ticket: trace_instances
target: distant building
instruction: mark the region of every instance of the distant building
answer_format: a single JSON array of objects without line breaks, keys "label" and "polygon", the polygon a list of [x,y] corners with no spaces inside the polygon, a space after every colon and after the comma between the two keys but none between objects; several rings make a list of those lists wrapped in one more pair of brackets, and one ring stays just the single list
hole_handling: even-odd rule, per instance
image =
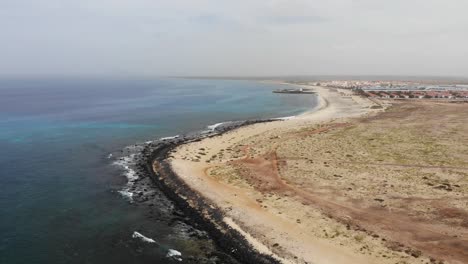
[{"label": "distant building", "polygon": [[380,95],[382,98],[390,98],[390,95],[384,92],[381,92]]}]

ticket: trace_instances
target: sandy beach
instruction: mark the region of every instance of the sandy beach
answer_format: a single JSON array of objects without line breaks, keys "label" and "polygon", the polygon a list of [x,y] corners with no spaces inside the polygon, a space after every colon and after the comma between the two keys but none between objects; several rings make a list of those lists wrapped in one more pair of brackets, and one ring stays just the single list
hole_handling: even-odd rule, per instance
[{"label": "sandy beach", "polygon": [[[282,263],[439,263],[466,263],[468,259],[468,231],[467,208],[468,170],[466,145],[442,150],[430,144],[430,138],[423,142],[427,159],[400,144],[398,148],[391,148],[406,136],[416,140],[410,129],[420,129],[409,124],[402,133],[395,125],[401,120],[415,123],[406,113],[418,113],[433,107],[399,103],[385,110],[390,105],[354,96],[345,91],[308,86],[320,95],[319,107],[299,116],[278,121],[245,126],[220,135],[181,145],[171,152],[170,162],[172,169],[180,179],[209,203],[224,213],[223,222],[240,233],[259,252],[271,256]],[[447,127],[447,131],[437,131],[441,137],[450,132],[456,139],[447,138],[445,143],[455,140],[466,142],[466,125],[460,124],[455,117]],[[466,105],[447,107],[450,113],[468,112]],[[384,134],[394,130],[400,139],[389,139]],[[448,161],[435,164],[436,158],[449,155]],[[386,145],[381,149],[373,143]],[[444,211],[449,220],[440,216]]]}]

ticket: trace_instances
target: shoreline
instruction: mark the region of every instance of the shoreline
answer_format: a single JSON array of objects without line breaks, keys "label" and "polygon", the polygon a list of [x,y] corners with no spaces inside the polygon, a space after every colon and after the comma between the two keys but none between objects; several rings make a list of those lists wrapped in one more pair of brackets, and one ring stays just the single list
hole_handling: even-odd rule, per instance
[{"label": "shoreline", "polygon": [[[229,223],[242,233],[248,239],[249,245],[258,252],[265,252],[265,247],[279,263],[295,263],[299,260],[306,261],[329,258],[330,263],[349,263],[348,259],[355,257],[347,252],[337,256],[321,253],[333,250],[327,246],[310,240],[306,243],[295,242],[299,251],[308,251],[309,246],[313,245],[317,251],[311,250],[304,259],[300,252],[273,253],[273,250],[277,250],[276,245],[281,245],[283,240],[295,240],[290,236],[281,231],[295,229],[295,225],[291,225],[275,216],[263,211],[257,201],[262,198],[253,198],[238,188],[217,182],[207,175],[207,169],[211,168],[213,162],[221,162],[221,160],[215,161],[204,160],[205,162],[187,160],[183,156],[189,152],[195,153],[199,150],[212,149],[205,155],[209,156],[225,149],[229,149],[229,145],[235,142],[239,143],[246,138],[267,134],[271,131],[288,130],[292,128],[298,129],[315,124],[327,122],[342,118],[356,117],[368,114],[371,110],[362,106],[349,98],[345,98],[338,94],[322,87],[313,87],[320,97],[320,103],[318,107],[295,117],[279,123],[275,122],[242,127],[224,134],[219,137],[188,144],[177,148],[174,152],[177,157],[172,157],[170,161],[173,172],[195,191],[198,195],[218,207],[226,216],[225,223]],[[267,230],[277,230],[282,235],[272,234]],[[354,263],[368,263],[357,259]],[[301,232],[296,229],[298,238]],[[251,236],[258,231],[257,236]],[[253,226],[261,227],[252,229]],[[262,227],[268,229],[262,231]],[[281,237],[287,235],[287,239]],[[264,237],[270,235],[269,239]]]},{"label": "shoreline", "polygon": [[343,118],[368,114],[371,110],[352,111],[350,113],[329,102],[330,90],[320,87],[313,87],[318,92],[320,103],[312,109],[293,117],[287,117],[239,122],[223,127],[224,123],[212,129],[213,134],[201,134],[191,137],[182,137],[163,142],[162,146],[152,147],[145,149],[146,169],[150,174],[152,179],[165,194],[181,209],[208,232],[222,250],[228,253],[241,262],[250,263],[293,263],[276,254],[267,246],[253,237],[242,226],[237,224],[235,219],[228,216],[226,209],[215,202],[184,179],[174,162],[174,154],[183,146],[194,144],[204,145],[204,141],[214,138],[221,138],[224,134],[235,133],[257,126],[266,126],[259,133],[270,130],[269,126],[282,127],[293,125],[299,126],[330,121],[336,118]]},{"label": "shoreline", "polygon": [[146,171],[153,182],[177,207],[180,210],[194,222],[191,224],[207,232],[221,250],[242,263],[258,263],[273,264],[280,263],[270,255],[259,252],[251,246],[245,237],[239,230],[225,223],[225,217],[223,211],[216,207],[182,181],[173,170],[167,159],[171,157],[171,152],[179,146],[193,142],[199,142],[204,139],[219,136],[225,133],[242,127],[260,123],[282,121],[279,119],[261,119],[259,120],[252,120],[235,122],[227,127],[221,127],[223,123],[217,126],[210,132],[201,132],[194,135],[177,137],[166,140],[159,140],[155,144],[151,143],[146,146],[141,152],[142,156],[138,166]]}]

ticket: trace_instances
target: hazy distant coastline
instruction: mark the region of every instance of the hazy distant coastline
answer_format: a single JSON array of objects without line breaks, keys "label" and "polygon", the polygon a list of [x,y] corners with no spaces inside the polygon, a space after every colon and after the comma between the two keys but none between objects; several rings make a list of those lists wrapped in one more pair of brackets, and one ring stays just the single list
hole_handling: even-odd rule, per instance
[{"label": "hazy distant coastline", "polygon": [[315,82],[337,80],[360,80],[379,81],[377,80],[386,81],[420,81],[426,83],[433,83],[437,84],[441,83],[452,84],[468,84],[468,77],[458,76],[430,76],[408,75],[282,75],[276,76],[168,76],[172,78],[193,79],[236,80],[250,80],[263,81],[268,80],[292,82]]}]

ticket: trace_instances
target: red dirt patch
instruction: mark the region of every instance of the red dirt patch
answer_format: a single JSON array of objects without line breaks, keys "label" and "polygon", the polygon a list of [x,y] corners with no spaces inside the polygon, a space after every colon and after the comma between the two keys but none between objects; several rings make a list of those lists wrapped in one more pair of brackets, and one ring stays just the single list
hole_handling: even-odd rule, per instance
[{"label": "red dirt patch", "polygon": [[283,182],[278,173],[278,164],[276,154],[274,151],[255,158],[246,158],[239,160],[231,162],[231,164],[237,165],[241,165],[240,168],[245,168],[241,173],[243,177],[253,184],[255,188],[261,191],[280,191],[288,188],[287,184]]},{"label": "red dirt patch", "polygon": [[[297,186],[291,186],[281,179],[278,169],[277,153],[273,151],[255,158],[247,158],[231,162],[238,167],[242,176],[247,180],[252,183],[255,188],[261,192],[292,193],[306,205],[313,206],[321,210],[327,215],[339,221],[369,232],[383,236],[394,241],[398,241],[401,245],[398,250],[404,250],[412,252],[413,248],[420,250],[430,256],[442,259],[451,260],[460,263],[468,263],[468,238],[455,238],[447,233],[446,226],[434,225],[430,222],[425,222],[410,216],[404,212],[391,212],[384,208],[370,207],[363,207],[359,204],[351,201],[337,202],[329,197],[325,197],[321,194],[303,190]],[[460,217],[465,216],[465,212],[447,208],[440,211],[448,217]],[[328,131],[330,127],[319,131]]]}]

